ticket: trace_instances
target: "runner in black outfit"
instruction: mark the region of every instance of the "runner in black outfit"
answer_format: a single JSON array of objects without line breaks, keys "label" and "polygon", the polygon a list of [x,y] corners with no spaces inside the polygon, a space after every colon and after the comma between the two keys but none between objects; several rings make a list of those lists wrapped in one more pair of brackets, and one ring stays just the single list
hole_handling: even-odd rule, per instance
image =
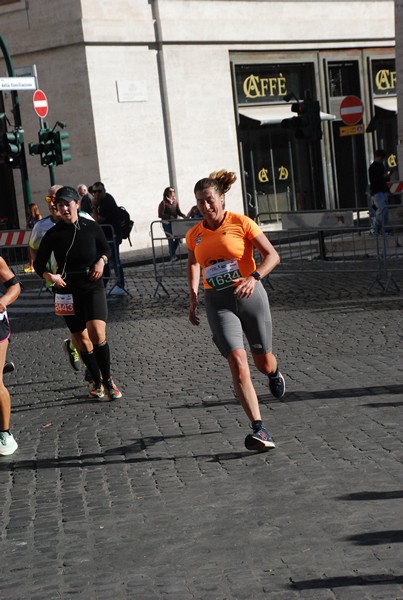
[{"label": "runner in black outfit", "polygon": [[[105,291],[102,279],[104,267],[107,263],[110,250],[102,229],[97,223],[78,216],[78,204],[79,196],[74,188],[66,186],[56,192],[56,204],[62,219],[46,233],[40,245],[34,267],[38,275],[54,285],[56,314],[62,314],[71,333],[74,343],[93,378],[93,383],[90,390],[90,397],[114,400],[122,396],[110,375],[110,351],[106,336],[107,305]],[[47,271],[47,263],[53,251],[58,266],[57,275]]]}]

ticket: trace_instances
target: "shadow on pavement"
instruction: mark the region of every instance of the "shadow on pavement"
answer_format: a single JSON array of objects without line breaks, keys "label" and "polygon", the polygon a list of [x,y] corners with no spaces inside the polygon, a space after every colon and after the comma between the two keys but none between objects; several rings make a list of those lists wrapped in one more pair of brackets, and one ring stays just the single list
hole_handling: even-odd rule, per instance
[{"label": "shadow on pavement", "polygon": [[[15,460],[15,456],[9,458],[9,462],[0,461],[0,471],[32,470],[61,468],[83,468],[115,465],[116,464],[131,464],[147,462],[173,461],[186,459],[197,460],[204,459],[210,462],[221,462],[246,458],[260,454],[264,457],[269,453],[258,453],[249,451],[205,454],[195,454],[179,456],[174,455],[166,456],[147,456],[131,457],[127,454],[144,452],[150,447],[160,442],[175,439],[183,439],[195,436],[214,435],[222,433],[218,431],[196,433],[195,434],[147,437],[139,439],[132,444],[114,448],[98,453],[88,453],[79,455],[54,457],[42,459]],[[110,460],[110,457],[120,457],[115,460]]]},{"label": "shadow on pavement", "polygon": [[301,590],[308,589],[330,589],[338,587],[366,586],[375,585],[381,585],[387,583],[399,584],[403,583],[403,576],[396,576],[385,574],[373,574],[366,576],[367,575],[347,576],[333,577],[321,579],[313,579],[298,581],[292,581],[290,587]]},{"label": "shadow on pavement", "polygon": [[349,541],[353,542],[358,545],[375,545],[397,543],[403,543],[403,530],[390,530],[386,531],[372,532],[354,535],[344,538]]},{"label": "shadow on pavement", "polygon": [[[270,395],[259,396],[260,402],[277,402],[284,403],[300,401],[313,400],[354,398],[378,395],[393,394],[403,394],[403,384],[393,384],[395,385],[374,386],[351,388],[340,388],[332,390],[306,391],[298,391],[286,392],[286,395],[280,400],[276,400]],[[378,403],[374,405],[381,407],[385,404]]]},{"label": "shadow on pavement", "polygon": [[356,501],[379,500],[383,500],[396,499],[403,498],[403,490],[398,490],[394,491],[383,491],[379,492],[367,491],[353,493],[344,495],[336,498],[340,500],[351,501]]},{"label": "shadow on pavement", "polygon": [[[285,404],[293,402],[301,402],[311,400],[341,399],[363,397],[390,394],[394,395],[403,393],[403,385],[397,383],[396,385],[378,386],[371,386],[359,388],[341,388],[333,390],[307,391],[287,391],[285,396],[280,399],[276,399],[270,394],[258,395],[260,404]],[[191,406],[192,408],[203,407],[216,407],[228,405],[239,405],[239,401],[234,397],[232,398],[217,400],[208,400],[192,401],[185,404],[175,405],[171,404],[167,405],[170,410],[179,410]],[[393,406],[400,406],[403,401],[398,402],[372,403],[360,405],[378,408]]]}]

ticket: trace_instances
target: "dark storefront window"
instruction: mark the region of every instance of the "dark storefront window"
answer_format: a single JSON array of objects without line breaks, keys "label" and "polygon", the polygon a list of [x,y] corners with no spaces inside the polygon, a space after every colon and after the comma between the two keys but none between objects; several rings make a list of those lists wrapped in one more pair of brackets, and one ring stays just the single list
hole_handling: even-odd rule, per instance
[{"label": "dark storefront window", "polygon": [[298,98],[303,98],[305,89],[313,90],[313,64],[308,64],[300,63],[298,64],[252,65],[237,65],[235,69],[236,90],[238,105],[261,104],[284,102],[284,96],[292,91]]},{"label": "dark storefront window", "polygon": [[249,65],[235,65],[235,82],[238,104],[240,108],[253,105],[261,107],[265,106],[266,117],[265,124],[249,115],[240,117],[239,135],[242,151],[242,160],[244,167],[244,181],[247,199],[247,211],[253,218],[259,213],[261,221],[277,221],[280,217],[276,213],[287,211],[325,208],[325,200],[320,148],[319,142],[310,142],[296,138],[294,132],[283,128],[274,111],[284,109],[284,118],[296,116],[291,110],[291,103],[285,102],[284,96],[292,92],[299,99],[304,98],[306,89],[316,98],[314,82],[314,63],[297,63],[299,64]]},{"label": "dark storefront window", "polygon": [[389,168],[392,172],[392,178],[398,178],[397,161],[397,152],[396,152],[398,136],[397,129],[397,111],[396,80],[395,59],[372,59],[369,63],[371,87],[371,94],[373,102],[372,111],[372,117],[366,129],[367,133],[372,133],[374,137],[374,146],[385,149],[387,156],[387,163]]},{"label": "dark storefront window", "polygon": [[392,59],[388,60],[371,60],[371,74],[372,92],[374,96],[381,96],[396,95],[396,78],[395,61]]},{"label": "dark storefront window", "polygon": [[360,97],[359,68],[357,61],[351,61],[349,62],[329,62],[328,65],[329,91],[329,96],[333,98],[336,97],[344,97],[348,95],[354,95]]}]

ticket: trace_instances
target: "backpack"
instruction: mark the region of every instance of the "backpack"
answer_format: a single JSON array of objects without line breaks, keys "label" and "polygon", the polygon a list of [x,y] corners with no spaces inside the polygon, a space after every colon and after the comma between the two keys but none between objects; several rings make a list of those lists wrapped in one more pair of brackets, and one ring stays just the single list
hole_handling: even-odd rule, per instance
[{"label": "backpack", "polygon": [[119,207],[119,219],[121,231],[122,239],[128,239],[131,247],[132,245],[130,238],[130,234],[132,230],[134,225],[134,221],[130,219],[130,215],[128,212],[123,206]]}]

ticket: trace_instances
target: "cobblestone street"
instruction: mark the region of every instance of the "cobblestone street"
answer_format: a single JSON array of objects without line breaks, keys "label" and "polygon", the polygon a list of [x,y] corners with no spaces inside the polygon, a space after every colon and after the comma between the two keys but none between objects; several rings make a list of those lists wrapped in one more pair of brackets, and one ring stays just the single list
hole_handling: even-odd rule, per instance
[{"label": "cobblestone street", "polygon": [[124,395],[117,403],[101,403],[86,399],[83,374],[71,371],[61,345],[68,332],[52,313],[50,296],[26,291],[10,311],[13,336],[8,358],[16,363],[16,371],[6,376],[13,403],[12,429],[20,447],[13,456],[0,458],[2,597],[11,600],[239,600],[403,600],[402,540],[402,407],[403,403],[401,295],[366,294],[369,273],[274,275],[269,293],[274,329],[274,348],[288,387],[283,401],[273,400],[262,375],[253,370],[253,379],[261,401],[264,421],[276,442],[276,449],[264,454],[249,453],[243,446],[249,425],[232,392],[229,369],[212,344],[203,308],[201,327],[195,328],[188,323],[186,283],[183,271],[165,281],[169,296],[158,290],[149,267],[127,268],[128,297],[109,299],[108,335],[112,352],[113,374]]}]

